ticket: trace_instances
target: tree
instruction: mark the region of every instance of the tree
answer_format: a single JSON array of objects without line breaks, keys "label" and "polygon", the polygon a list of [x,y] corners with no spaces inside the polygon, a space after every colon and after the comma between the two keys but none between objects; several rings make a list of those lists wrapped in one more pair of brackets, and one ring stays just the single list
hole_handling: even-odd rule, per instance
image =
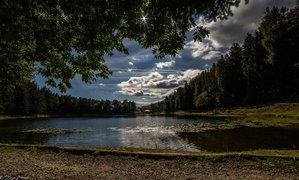
[{"label": "tree", "polygon": [[34,82],[29,82],[27,85],[30,96],[30,112],[34,114],[40,114],[45,112],[47,108],[47,105],[45,96],[43,92],[39,89],[38,85]]},{"label": "tree", "polygon": [[231,89],[231,97],[230,102],[234,104],[242,104],[245,95],[244,92],[246,92],[246,85],[244,80],[244,76],[242,70],[242,48],[237,43],[233,43],[233,44],[230,49],[228,57],[229,70],[228,74],[229,78],[229,85]]},{"label": "tree", "polygon": [[11,112],[9,113],[20,114],[28,114],[30,110],[30,96],[28,87],[28,83],[26,83],[16,87],[14,91],[14,101],[16,101],[12,104],[15,104],[12,106],[13,108]]},{"label": "tree", "polygon": [[245,79],[246,85],[246,93],[245,91],[246,96],[244,99],[244,103],[260,103],[264,99],[265,99],[270,87],[273,80],[269,71],[269,65],[265,61],[268,54],[262,44],[263,34],[260,29],[259,31],[255,31],[254,35],[247,33],[243,45],[244,49],[242,53],[242,71]]},{"label": "tree", "polygon": [[231,92],[230,80],[228,74],[229,76],[229,65],[224,56],[221,56],[221,59],[218,60],[217,63],[215,71],[215,74],[217,78],[217,83],[219,91],[219,104],[222,105],[229,104],[229,103]]},{"label": "tree", "polygon": [[130,110],[130,107],[129,107],[127,99],[126,99],[122,102],[123,112],[126,113]]},{"label": "tree", "polygon": [[166,112],[170,112],[171,110],[169,98],[166,96],[165,99],[165,110]]},{"label": "tree", "polygon": [[136,109],[136,104],[133,100],[130,104],[130,111],[131,113],[135,113]]},{"label": "tree", "polygon": [[41,90],[43,93],[45,97],[46,101],[46,113],[48,114],[52,114],[54,109],[55,103],[55,95],[51,92],[49,88],[46,88],[45,86],[41,88]]},{"label": "tree", "polygon": [[154,104],[151,103],[151,108],[152,112],[157,112],[158,111],[158,107]]},{"label": "tree", "polygon": [[113,111],[116,112],[120,112],[121,107],[121,103],[117,100],[116,99],[112,101]]},{"label": "tree", "polygon": [[111,101],[106,99],[104,102],[103,107],[103,111],[106,112],[110,112],[111,110],[112,104],[111,106]]},{"label": "tree", "polygon": [[[23,1],[5,0],[0,2],[0,18],[1,28],[0,35],[1,39],[0,43],[1,73],[0,79],[1,86],[8,87],[17,84],[31,75],[31,71],[36,69],[37,73],[48,79],[45,83],[53,87],[58,87],[62,92],[71,87],[69,80],[80,74],[83,82],[89,83],[99,77],[106,79],[112,73],[104,63],[104,55],[113,56],[113,49],[128,55],[128,48],[124,46],[123,39],[135,40],[144,48],[154,47],[153,52],[157,58],[162,58],[168,54],[175,56],[178,50],[183,49],[186,38],[186,34],[192,26],[197,30],[193,36],[194,41],[200,41],[208,35],[209,31],[202,27],[196,27],[195,18],[201,15],[210,20],[225,19],[232,15],[231,7],[239,4],[241,0],[178,0],[174,1],[168,0],[125,0],[121,1],[115,0],[78,0],[70,1],[64,0],[54,1],[34,0]],[[14,72],[15,67],[21,68]],[[10,79],[14,80],[9,85]]]},{"label": "tree", "polygon": [[197,108],[203,107],[207,106],[210,102],[210,100],[208,96],[208,93],[205,91],[201,93],[196,99],[194,103],[194,106]]},{"label": "tree", "polygon": [[285,7],[277,8],[279,7],[273,7],[271,10],[267,8],[264,16],[260,25],[263,35],[262,44],[268,53],[266,60],[269,64],[273,65],[275,73],[275,86],[278,92],[282,95],[288,94],[288,90],[292,85],[293,77],[298,75],[294,75],[295,69],[294,65],[298,62],[299,58],[297,51],[299,49],[298,36],[299,31],[298,16],[299,1],[297,1],[297,6],[291,10]]}]

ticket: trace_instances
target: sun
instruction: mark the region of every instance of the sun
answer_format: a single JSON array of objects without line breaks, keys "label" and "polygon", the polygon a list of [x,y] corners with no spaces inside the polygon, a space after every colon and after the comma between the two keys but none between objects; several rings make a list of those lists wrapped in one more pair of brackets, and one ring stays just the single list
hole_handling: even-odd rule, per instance
[{"label": "sun", "polygon": [[145,21],[147,19],[144,17],[142,17],[142,20]]}]

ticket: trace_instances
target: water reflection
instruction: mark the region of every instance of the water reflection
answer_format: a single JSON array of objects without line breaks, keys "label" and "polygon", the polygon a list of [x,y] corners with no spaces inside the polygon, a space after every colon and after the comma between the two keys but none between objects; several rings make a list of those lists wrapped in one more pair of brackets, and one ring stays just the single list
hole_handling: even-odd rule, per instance
[{"label": "water reflection", "polygon": [[299,142],[298,125],[297,128],[292,127],[282,128],[270,127],[266,128],[256,128],[242,127],[237,129],[217,131],[207,131],[200,133],[193,134],[191,133],[183,133],[178,135],[183,139],[188,139],[190,143],[195,144],[195,146],[199,147],[203,150],[214,152],[240,151],[260,149],[299,149]]},{"label": "water reflection", "polygon": [[44,134],[40,133],[36,134],[30,133],[19,133],[13,132],[15,133],[0,133],[0,138],[1,136],[0,142],[3,143],[11,143],[28,144],[45,144],[49,141],[51,134]]}]

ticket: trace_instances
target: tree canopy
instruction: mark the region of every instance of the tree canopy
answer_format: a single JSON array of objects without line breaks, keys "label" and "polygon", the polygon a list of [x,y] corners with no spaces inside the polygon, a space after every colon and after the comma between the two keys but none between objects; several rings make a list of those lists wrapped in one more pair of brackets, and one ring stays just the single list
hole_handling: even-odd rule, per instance
[{"label": "tree canopy", "polygon": [[[45,84],[58,88],[64,93],[71,85],[69,80],[80,74],[83,82],[89,83],[99,77],[106,79],[112,73],[104,63],[104,55],[113,56],[113,49],[128,55],[128,48],[123,44],[124,39],[136,40],[143,48],[154,47],[153,52],[156,58],[163,58],[167,54],[175,56],[178,50],[183,49],[186,33],[193,26],[196,30],[193,36],[194,41],[200,41],[208,35],[209,31],[203,27],[196,27],[195,17],[203,16],[209,20],[225,19],[232,15],[231,7],[239,4],[241,0],[157,0],[58,0],[28,0],[24,1],[4,0],[0,2],[1,27],[0,36],[0,83],[3,88],[10,89],[32,77],[33,72],[39,74],[48,79]],[[247,4],[249,0],[244,0]]]}]

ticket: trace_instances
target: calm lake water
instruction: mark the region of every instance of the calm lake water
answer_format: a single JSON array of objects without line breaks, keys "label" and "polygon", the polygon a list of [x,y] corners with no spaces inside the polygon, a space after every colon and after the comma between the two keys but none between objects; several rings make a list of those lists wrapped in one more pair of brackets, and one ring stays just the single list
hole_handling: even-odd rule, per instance
[{"label": "calm lake water", "polygon": [[[243,127],[231,130],[211,131],[207,131],[200,133],[185,133],[177,134],[163,127],[180,124],[212,122],[222,118],[207,118],[192,116],[138,116],[136,117],[82,117],[26,119],[14,120],[0,120],[0,142],[6,143],[7,142],[27,144],[61,145],[70,146],[84,146],[95,147],[114,146],[118,147],[163,148],[190,151],[197,151],[204,150],[216,152],[229,151],[240,151],[256,149],[299,149],[299,125],[294,125],[282,128],[255,128]],[[91,128],[94,131],[76,132],[63,134],[25,133],[22,131],[35,129],[40,127],[58,129],[56,128],[71,129]]]}]

